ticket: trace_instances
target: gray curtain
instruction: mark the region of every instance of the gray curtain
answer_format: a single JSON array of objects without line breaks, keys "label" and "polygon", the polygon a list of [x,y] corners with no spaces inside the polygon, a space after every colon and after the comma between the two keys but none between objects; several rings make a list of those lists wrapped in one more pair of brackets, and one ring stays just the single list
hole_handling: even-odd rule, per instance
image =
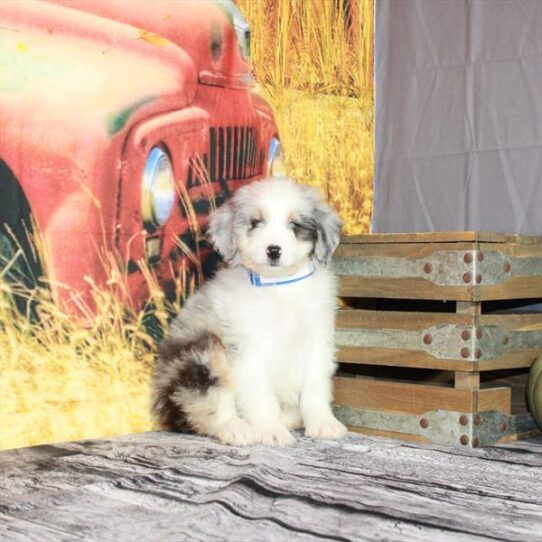
[{"label": "gray curtain", "polygon": [[404,232],[462,230],[486,230],[532,234],[542,234],[542,0],[375,0],[375,79],[376,83],[375,142],[375,205],[373,223],[373,232]]}]

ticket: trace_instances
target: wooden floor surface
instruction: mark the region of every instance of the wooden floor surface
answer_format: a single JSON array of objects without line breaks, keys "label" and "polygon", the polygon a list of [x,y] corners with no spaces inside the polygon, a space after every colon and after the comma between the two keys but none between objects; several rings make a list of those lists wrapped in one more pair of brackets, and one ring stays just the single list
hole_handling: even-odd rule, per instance
[{"label": "wooden floor surface", "polygon": [[446,541],[495,540],[542,541],[542,438],[493,448],[472,450],[431,447],[352,434],[337,442],[317,442],[300,436],[293,447],[280,449],[261,446],[234,449],[201,437],[168,433],[147,433],[108,439],[21,449],[0,453],[0,541],[53,542],[76,540],[111,542],[228,540],[237,542],[333,540]]}]

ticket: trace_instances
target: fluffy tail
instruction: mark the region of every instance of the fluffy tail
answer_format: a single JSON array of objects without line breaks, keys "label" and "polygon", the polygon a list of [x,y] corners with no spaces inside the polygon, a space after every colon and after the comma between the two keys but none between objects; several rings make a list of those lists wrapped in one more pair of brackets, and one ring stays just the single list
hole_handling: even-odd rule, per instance
[{"label": "fluffy tail", "polygon": [[206,433],[208,428],[217,412],[219,390],[230,387],[229,369],[227,365],[224,345],[218,337],[211,333],[203,333],[194,340],[171,338],[164,340],[159,347],[153,380],[154,387],[152,409],[160,424],[165,429],[176,431],[184,431],[191,430]]}]

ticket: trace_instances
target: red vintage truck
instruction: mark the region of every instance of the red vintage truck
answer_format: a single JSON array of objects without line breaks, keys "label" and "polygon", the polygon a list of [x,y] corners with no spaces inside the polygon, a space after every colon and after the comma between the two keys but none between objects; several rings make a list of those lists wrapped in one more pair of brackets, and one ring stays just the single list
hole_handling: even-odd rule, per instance
[{"label": "red vintage truck", "polygon": [[[111,254],[126,274],[125,286],[118,291],[125,301],[139,306],[148,297],[148,285],[141,267],[150,268],[166,290],[186,263],[194,265],[190,252],[204,260],[206,251],[195,232],[203,230],[211,205],[218,204],[240,186],[267,174],[280,165],[281,155],[278,131],[269,105],[255,92],[250,69],[250,31],[232,0],[56,0],[48,1],[14,0],[0,3],[0,271],[19,266],[29,283],[39,274],[45,277],[56,303],[75,313],[94,308],[90,288],[107,283]],[[35,258],[25,237],[32,223],[43,240],[45,257]]]}]

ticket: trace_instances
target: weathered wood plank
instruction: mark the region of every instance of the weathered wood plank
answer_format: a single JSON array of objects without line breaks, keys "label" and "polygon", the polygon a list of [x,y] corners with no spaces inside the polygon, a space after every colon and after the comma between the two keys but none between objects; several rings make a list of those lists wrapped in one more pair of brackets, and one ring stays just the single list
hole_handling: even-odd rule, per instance
[{"label": "weathered wood plank", "polygon": [[[473,242],[453,242],[433,244],[434,243],[421,243],[415,241],[408,243],[401,243],[397,244],[393,243],[340,243],[334,255],[338,257],[373,257],[402,258],[411,260],[425,258],[432,256],[436,252],[462,252],[460,253],[471,251],[477,247]],[[381,271],[385,275],[385,269]]]},{"label": "weathered wood plank", "polygon": [[475,393],[477,404],[476,411],[481,412],[489,410],[495,410],[508,415],[511,413],[511,388],[499,387],[497,388],[489,388],[480,390]]},{"label": "weathered wood plank", "polygon": [[423,330],[427,328],[445,323],[468,326],[473,324],[474,319],[468,315],[453,313],[429,312],[405,311],[385,311],[342,308],[337,313],[337,327],[352,328],[356,328],[360,327],[372,329],[395,329],[408,331],[413,330]]},{"label": "weathered wood plank", "polygon": [[478,321],[485,325],[498,325],[514,331],[527,330],[538,330],[542,329],[542,313],[538,312],[538,313],[487,314],[481,315]]},{"label": "weathered wood plank", "polygon": [[421,435],[416,435],[407,433],[403,433],[395,431],[390,431],[379,429],[373,429],[365,427],[361,427],[346,425],[350,431],[370,436],[382,437],[390,439],[396,439],[428,445],[432,444],[431,440]]},{"label": "weathered wood plank", "polygon": [[473,294],[475,298],[482,301],[497,300],[535,298],[542,297],[542,275],[540,276],[531,276],[527,277],[521,276],[513,276],[509,278],[501,284],[475,286]]},{"label": "weathered wood plank", "polygon": [[439,243],[462,242],[506,243],[535,244],[542,244],[542,236],[532,235],[510,234],[495,232],[459,231],[457,232],[436,232],[402,233],[369,234],[349,235],[343,235],[341,238],[341,243],[369,243],[380,244],[413,243]]},{"label": "weathered wood plank", "polygon": [[[390,348],[353,347],[343,346],[339,345],[337,349],[337,360],[342,363],[365,364],[380,366],[405,367],[425,369],[429,369],[453,371],[457,370],[466,371],[472,371],[476,370],[476,365],[471,362],[463,360],[442,360],[435,358],[429,354],[424,352],[410,351],[399,348],[394,349]],[[522,367],[527,366],[522,357],[517,365],[512,365]],[[529,365],[531,364],[534,358],[530,358]]]},{"label": "weathered wood plank", "polygon": [[510,392],[509,388],[497,388],[477,391],[447,387],[384,381],[365,378],[340,377],[334,377],[334,402],[339,405],[351,406],[357,408],[411,414],[422,414],[435,410],[448,410],[456,412],[478,412],[477,406],[482,404],[485,410],[494,409],[509,413]]},{"label": "weathered wood plank", "polygon": [[338,292],[340,296],[347,297],[398,299],[415,299],[449,301],[472,301],[476,299],[473,293],[475,288],[471,286],[440,286],[429,282],[422,278],[393,279],[383,278],[348,276],[340,276],[338,283]]},{"label": "weathered wood plank", "polygon": [[408,384],[401,382],[388,382],[380,380],[370,380],[366,378],[353,378],[336,376],[333,385],[334,393],[333,397],[336,404],[366,409],[412,414],[423,414],[429,411],[439,409],[452,410],[458,412],[472,412],[474,408],[474,402],[473,395],[470,391],[418,384]]},{"label": "weathered wood plank", "polygon": [[511,352],[493,359],[481,360],[473,362],[457,359],[450,360],[435,358],[429,353],[398,348],[354,347],[338,345],[337,354],[337,360],[342,363],[365,364],[379,366],[402,367],[455,371],[487,371],[507,369],[529,368],[540,354],[540,349],[529,349],[516,352]]},{"label": "weathered wood plank", "polygon": [[446,323],[457,325],[498,325],[512,331],[542,329],[542,313],[485,314],[473,317],[467,314],[457,313],[402,311],[385,311],[342,308],[337,312],[337,327],[362,327],[378,329],[387,328],[406,330],[422,330],[429,327]]},{"label": "weathered wood plank", "polygon": [[3,471],[0,496],[1,532],[4,540],[62,540],[122,541],[135,540],[177,541],[182,540],[397,540],[445,541],[498,540],[538,541],[542,532],[542,441],[469,451],[417,445],[350,434],[340,442],[319,442],[299,437],[293,447],[280,449],[255,446],[243,449],[225,447],[207,438],[169,433],[148,433],[111,439],[54,446],[30,456],[8,451],[0,454]]},{"label": "weathered wood plank", "polygon": [[480,372],[473,372],[455,371],[454,376],[454,387],[458,389],[477,390],[480,388]]},{"label": "weathered wood plank", "polygon": [[542,278],[537,276],[529,277],[511,277],[501,284],[472,286],[443,286],[432,283],[422,278],[388,278],[360,277],[352,275],[339,276],[338,291],[340,296],[349,297],[383,298],[388,299],[415,299],[449,301],[480,301],[535,298],[542,297]]}]

